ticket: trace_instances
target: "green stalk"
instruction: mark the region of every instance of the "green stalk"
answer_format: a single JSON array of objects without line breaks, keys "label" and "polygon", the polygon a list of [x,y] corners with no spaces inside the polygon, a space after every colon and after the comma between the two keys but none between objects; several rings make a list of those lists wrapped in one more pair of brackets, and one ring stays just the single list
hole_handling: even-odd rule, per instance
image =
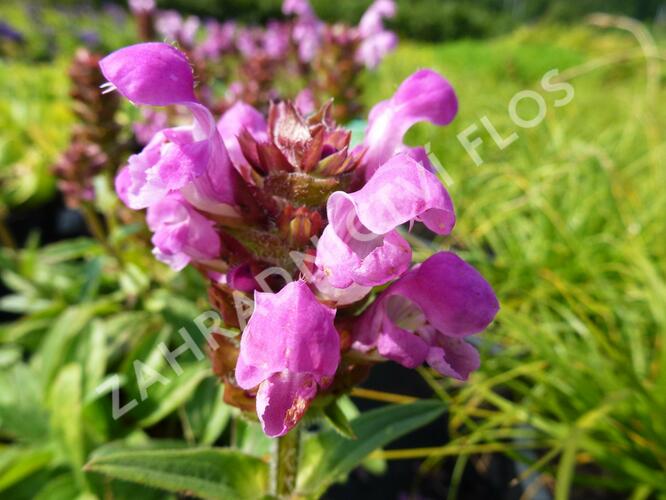
[{"label": "green stalk", "polygon": [[16,243],[8,227],[5,223],[4,217],[0,216],[0,243],[10,249],[16,249]]},{"label": "green stalk", "polygon": [[300,447],[300,426],[297,426],[288,433],[276,440],[272,458],[271,471],[271,490],[274,496],[280,499],[287,499],[292,498],[296,485]]},{"label": "green stalk", "polygon": [[122,259],[107,237],[107,233],[103,223],[96,211],[93,205],[87,202],[83,202],[80,207],[80,211],[82,214],[86,224],[94,239],[98,241],[110,256],[114,258],[122,268]]}]

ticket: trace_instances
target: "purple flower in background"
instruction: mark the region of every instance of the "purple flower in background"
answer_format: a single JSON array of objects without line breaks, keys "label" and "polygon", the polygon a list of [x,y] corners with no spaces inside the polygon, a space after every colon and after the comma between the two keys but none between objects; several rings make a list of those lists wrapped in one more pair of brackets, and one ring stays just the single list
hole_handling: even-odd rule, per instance
[{"label": "purple flower in background", "polygon": [[156,31],[168,40],[175,41],[188,47],[193,47],[197,32],[201,24],[199,18],[195,16],[188,16],[184,19],[178,12],[171,10],[158,12],[155,24]]},{"label": "purple flower in background", "polygon": [[242,180],[230,160],[212,115],[208,109],[196,101],[193,91],[194,81],[191,67],[184,54],[166,43],[143,43],[123,48],[105,57],[100,63],[103,74],[114,88],[131,101],[137,104],[160,106],[179,104],[185,106],[192,114],[195,122],[190,126],[166,129],[156,134],[140,154],[131,156],[127,165],[119,173],[120,179],[116,181],[121,198],[131,209],[145,208],[159,201],[172,191],[180,191],[190,203],[200,210],[227,218],[241,218],[239,207],[244,196]]},{"label": "purple flower in background", "polygon": [[310,4],[307,0],[285,0],[281,9],[285,15],[295,15],[296,19],[293,29],[293,37],[298,46],[299,57],[302,62],[310,62],[315,56],[321,44],[324,29],[324,25],[316,15]]},{"label": "purple flower in background", "polygon": [[128,3],[130,9],[132,13],[137,14],[141,14],[154,12],[156,8],[156,4],[155,0],[129,0]]},{"label": "purple flower in background", "polygon": [[397,153],[409,150],[402,142],[403,137],[412,125],[422,121],[428,121],[436,125],[446,125],[451,122],[457,113],[458,107],[457,97],[450,83],[439,74],[429,69],[424,69],[414,73],[403,82],[392,97],[375,105],[370,111],[364,141],[366,152],[364,160],[365,166],[365,176],[368,180],[382,164]]},{"label": "purple flower in background", "polygon": [[84,30],[79,33],[79,39],[85,46],[90,47],[94,47],[99,45],[100,41],[99,34],[93,31],[88,30]]},{"label": "purple flower in background", "polygon": [[311,89],[306,88],[300,91],[297,95],[294,102],[295,106],[301,114],[305,116],[310,114],[314,112],[316,108],[315,96]]},{"label": "purple flower in background", "polygon": [[411,369],[425,362],[443,375],[466,381],[470,373],[479,367],[479,355],[475,348],[463,339],[468,336],[481,332],[491,323],[499,309],[499,304],[491,287],[475,269],[451,252],[440,252],[431,257],[388,287],[355,324],[353,348],[366,352],[375,348],[383,356]]},{"label": "purple flower in background", "polygon": [[384,29],[383,18],[390,18],[396,15],[396,6],[394,0],[375,0],[362,17],[358,28],[359,34],[362,40],[356,54],[357,61],[362,64],[371,69],[376,67],[383,58],[397,46],[398,38],[394,33]]},{"label": "purple flower in background", "polygon": [[[329,385],[341,359],[339,336],[334,325],[335,310],[320,304],[305,282],[301,280],[288,284],[277,294],[255,292],[255,309],[241,337],[240,352],[235,372],[237,381],[240,387],[247,390],[257,387],[256,410],[265,433],[272,437],[284,435],[298,423],[315,397],[319,387],[324,388]],[[279,334],[275,333],[279,324]]]},{"label": "purple flower in background", "polygon": [[395,2],[392,0],[375,0],[366,11],[362,17],[358,27],[361,37],[369,37],[381,32],[384,31],[383,19],[395,17],[397,10]]},{"label": "purple flower in background", "polygon": [[252,58],[260,55],[264,55],[271,59],[278,60],[284,57],[289,49],[290,35],[289,26],[283,23],[275,21],[270,21],[265,30],[257,27],[247,28],[240,30],[236,39],[236,46],[239,52],[246,58]]},{"label": "purple flower in background", "polygon": [[436,234],[449,234],[455,223],[454,209],[449,195],[437,177],[407,155],[398,155],[389,160],[360,190],[353,193],[335,192],[328,198],[327,211],[329,224],[322,235],[317,248],[316,264],[328,278],[332,286],[345,289],[355,283],[364,286],[375,286],[384,284],[402,275],[411,263],[411,249],[408,243],[395,229],[406,222],[421,221]]},{"label": "purple flower in background", "polygon": [[104,13],[107,15],[109,15],[118,26],[124,26],[127,21],[127,12],[121,7],[115,4],[104,3],[102,8]]},{"label": "purple flower in background", "polygon": [[313,9],[308,0],[284,0],[282,7],[283,14],[288,15],[294,15],[300,17],[316,17]]},{"label": "purple flower in background", "polygon": [[286,56],[289,49],[290,37],[290,33],[289,26],[283,22],[275,21],[269,21],[263,34],[263,39],[262,41],[263,49],[268,56],[273,59],[280,59]]},{"label": "purple flower in background", "polygon": [[208,20],[205,25],[205,37],[203,41],[195,47],[195,53],[197,57],[204,58],[217,59],[222,55],[231,51],[234,47],[234,39],[237,29],[236,24],[232,21],[228,21],[221,23],[214,20]]},{"label": "purple flower in background", "polygon": [[143,122],[133,123],[132,128],[135,135],[136,139],[140,144],[144,145],[148,144],[155,135],[162,130],[168,127],[168,115],[164,111],[148,108],[142,108],[141,113],[143,118]]},{"label": "purple flower in background", "polygon": [[257,28],[249,28],[245,27],[239,30],[236,39],[236,46],[241,55],[247,58],[251,58],[257,55],[260,50],[259,43],[260,30]]},{"label": "purple flower in background", "polygon": [[394,50],[398,43],[398,37],[393,32],[387,31],[383,31],[363,40],[357,49],[356,56],[357,61],[369,69],[375,68],[384,58],[387,54]]},{"label": "purple flower in background", "polygon": [[153,231],[152,242],[154,246],[153,253],[157,259],[167,264],[175,270],[179,271],[192,261],[203,261],[218,258],[220,251],[220,239],[214,227],[214,223],[199,213],[178,193],[171,193],[148,208],[146,218],[149,229]]}]

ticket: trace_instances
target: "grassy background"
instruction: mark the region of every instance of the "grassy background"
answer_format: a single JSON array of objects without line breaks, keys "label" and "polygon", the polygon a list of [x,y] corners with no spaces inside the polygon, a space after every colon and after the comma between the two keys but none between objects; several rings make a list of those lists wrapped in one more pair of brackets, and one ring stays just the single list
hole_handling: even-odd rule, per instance
[{"label": "grassy background", "polygon": [[[476,265],[495,287],[503,306],[493,331],[484,336],[485,353],[481,370],[458,392],[450,382],[436,380],[429,371],[421,371],[445,399],[452,399],[451,431],[460,437],[441,449],[411,452],[431,456],[430,462],[458,454],[459,474],[469,453],[508,449],[513,455],[525,457],[525,449],[539,449],[540,466],[551,474],[541,478],[555,486],[557,498],[566,498],[571,481],[633,492],[636,498],[645,498],[654,490],[666,495],[666,362],[666,167],[664,163],[666,114],[661,63],[654,60],[656,77],[651,82],[646,75],[646,60],[632,34],[581,27],[566,30],[546,26],[520,30],[509,36],[488,42],[467,41],[431,46],[404,44],[369,81],[368,103],[390,95],[399,81],[419,67],[434,67],[448,77],[458,92],[461,105],[459,117],[446,129],[422,126],[410,132],[410,143],[429,143],[453,181],[448,184],[459,214],[454,239],[420,243],[424,256],[441,247],[454,247]],[[512,124],[506,109],[512,96],[522,89],[540,90],[548,104],[547,118],[538,126],[527,131]],[[475,122],[485,115],[504,137],[515,130],[520,137],[502,152],[487,133],[478,134],[484,141],[479,151],[485,162],[477,168],[455,136]],[[542,75],[550,69],[559,69],[576,90],[572,103],[558,109],[552,103],[563,94],[547,94],[538,86]],[[524,116],[534,116],[535,108],[525,107]]]}]

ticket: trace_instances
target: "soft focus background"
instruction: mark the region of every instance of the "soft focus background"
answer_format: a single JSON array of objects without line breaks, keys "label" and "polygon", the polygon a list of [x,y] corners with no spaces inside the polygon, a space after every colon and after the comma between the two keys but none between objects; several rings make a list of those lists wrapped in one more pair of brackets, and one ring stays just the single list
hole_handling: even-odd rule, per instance
[{"label": "soft focus background", "polygon": [[[446,76],[458,91],[461,113],[449,128],[418,126],[407,135],[409,144],[427,144],[448,173],[444,180],[456,204],[459,222],[453,238],[431,241],[411,236],[421,259],[440,248],[454,248],[492,283],[502,303],[499,318],[482,343],[482,368],[464,385],[434,377],[428,369],[413,373],[393,365],[377,367],[365,387],[412,396],[443,398],[449,409],[445,419],[375,455],[376,461],[353,474],[348,485],[334,487],[328,498],[504,498],[565,499],[666,498],[666,170],[665,42],[666,4],[660,1],[568,1],[486,0],[480,1],[398,0],[398,16],[387,24],[400,35],[400,46],[375,71],[364,76],[363,102],[368,106],[391,95],[400,82],[419,67],[432,67]],[[5,0],[0,5],[0,198],[2,287],[0,337],[0,498],[75,498],[91,480],[80,471],[90,451],[115,437],[183,437],[192,442],[211,443],[227,433],[228,409],[210,410],[219,390],[207,366],[200,366],[134,418],[134,427],[121,429],[107,417],[109,403],[90,404],[109,367],[122,374],[134,356],[147,360],[160,339],[167,339],[206,306],[206,297],[196,296],[192,272],[174,278],[158,263],[149,264],[165,276],[154,283],[140,260],[121,277],[102,273],[101,252],[88,238],[81,214],[64,206],[50,169],[68,143],[73,122],[67,70],[76,47],[84,45],[104,53],[136,41],[135,26],[123,3],[69,1],[37,3]],[[279,0],[171,0],[157,5],[201,16],[257,22],[280,16]],[[546,120],[530,130],[512,124],[506,108],[515,94],[524,89],[539,91],[547,102]],[[321,18],[356,23],[369,2],[353,0],[317,0],[312,3]],[[540,78],[554,68],[576,89],[574,99],[564,107],[553,105],[560,94],[543,92]],[[455,136],[475,123],[479,128],[481,164],[477,167]],[[480,124],[485,115],[503,137],[517,131],[519,138],[502,151]],[[123,103],[120,122],[128,124],[138,111]],[[526,117],[536,112],[527,101],[519,108]],[[113,236],[122,243],[123,227]],[[373,405],[357,400],[362,410]],[[133,297],[133,310],[123,307]]]}]

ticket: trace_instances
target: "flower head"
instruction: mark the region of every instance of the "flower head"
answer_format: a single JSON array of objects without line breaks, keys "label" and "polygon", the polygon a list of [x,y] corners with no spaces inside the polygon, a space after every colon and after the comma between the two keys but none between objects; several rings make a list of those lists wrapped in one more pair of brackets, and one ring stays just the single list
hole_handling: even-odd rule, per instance
[{"label": "flower head", "polygon": [[[376,105],[371,112],[364,142],[351,148],[351,132],[334,121],[331,101],[316,111],[306,92],[296,101],[271,102],[266,116],[248,104],[238,101],[216,123],[211,112],[196,99],[192,69],[185,55],[167,44],[151,43],[122,48],[99,63],[111,86],[137,105],[182,106],[192,115],[192,124],[159,130],[116,176],[117,195],[132,209],[146,208],[156,257],[178,270],[191,263],[210,281],[209,296],[229,326],[243,329],[239,342],[228,338],[213,352],[215,371],[225,382],[225,400],[247,412],[255,409],[267,436],[281,436],[293,428],[320,394],[334,395],[349,389],[380,355],[412,368],[426,362],[443,374],[464,380],[479,364],[478,353],[465,338],[486,328],[499,309],[493,290],[477,271],[450,252],[440,252],[412,269],[412,249],[399,228],[419,222],[438,235],[449,234],[455,223],[453,203],[422,148],[411,148],[401,143],[406,130],[421,120],[444,126],[457,114],[457,100],[449,83],[433,70],[420,70],[402,83],[393,97]],[[389,0],[377,0],[360,26],[367,40],[385,35],[380,21],[395,8]],[[307,23],[319,23],[307,0],[287,0],[284,12],[295,13],[294,34]],[[343,27],[329,30],[327,36],[355,47],[359,39],[356,30]],[[248,51],[257,51],[256,64],[267,60],[260,32],[247,32]],[[254,295],[254,309],[246,326],[236,300],[239,295],[247,301]],[[372,288],[388,284],[372,303]],[[279,277],[264,275],[279,267]]]}]

